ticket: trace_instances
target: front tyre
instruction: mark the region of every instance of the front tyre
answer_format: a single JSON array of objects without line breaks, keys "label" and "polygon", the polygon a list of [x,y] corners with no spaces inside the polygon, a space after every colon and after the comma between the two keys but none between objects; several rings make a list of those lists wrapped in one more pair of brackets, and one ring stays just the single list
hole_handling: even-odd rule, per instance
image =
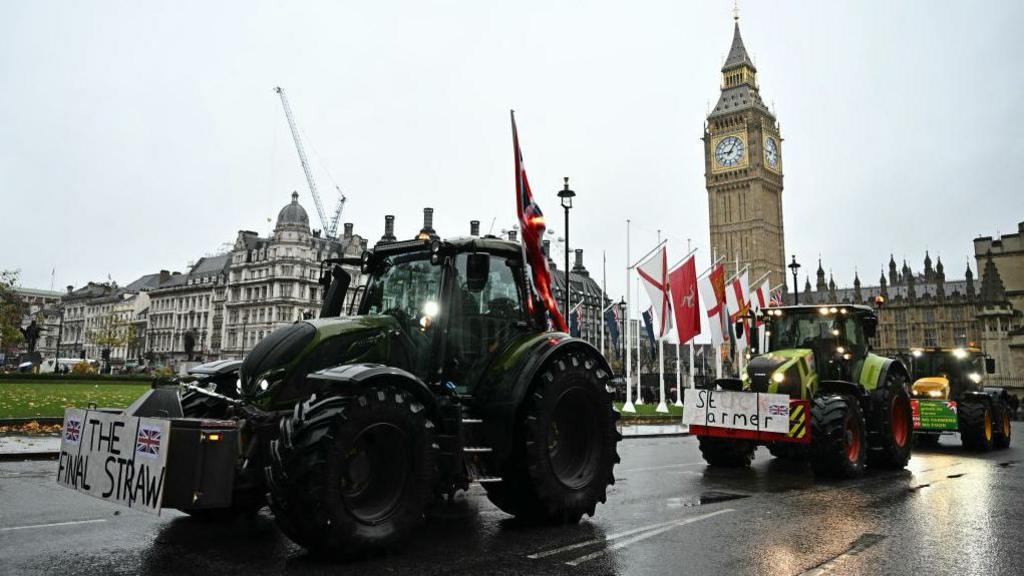
[{"label": "front tyre", "polygon": [[737,440],[705,436],[698,437],[699,446],[702,456],[709,466],[728,468],[742,468],[749,467],[752,461],[756,447],[753,443],[745,440]]},{"label": "front tyre", "polygon": [[834,478],[854,478],[863,475],[866,461],[867,442],[864,417],[855,398],[843,395],[814,397],[811,410],[812,422],[812,466],[816,475]]},{"label": "front tyre", "polygon": [[958,422],[961,439],[964,448],[975,451],[987,451],[992,448],[994,435],[993,424],[993,415],[990,403],[985,401],[959,402],[958,409]]},{"label": "front tyre", "polygon": [[1010,409],[1004,402],[996,403],[994,412],[995,418],[993,433],[993,446],[998,449],[1008,448],[1010,444],[1012,432]]},{"label": "front tyre", "polygon": [[270,489],[270,505],[280,528],[290,539],[315,553],[335,556],[379,552],[393,547],[404,539],[421,521],[436,482],[437,460],[434,425],[425,408],[408,393],[393,386],[381,386],[368,389],[356,397],[312,397],[296,406],[292,416],[282,420],[280,438],[271,443],[267,478]]},{"label": "front tyre", "polygon": [[894,377],[889,380],[887,387],[879,389],[872,393],[875,414],[874,433],[869,436],[871,446],[867,454],[867,465],[876,468],[899,469],[904,468],[910,459],[913,431],[913,423],[909,396],[903,384],[902,378]]},{"label": "front tyre", "polygon": [[577,523],[584,513],[592,517],[598,503],[606,502],[606,488],[614,482],[613,467],[620,460],[615,449],[621,436],[614,425],[619,415],[612,409],[611,397],[605,385],[610,376],[591,355],[569,352],[546,364],[525,403],[516,447],[502,474],[502,481],[485,484],[489,499],[502,510],[526,521],[549,523]]}]

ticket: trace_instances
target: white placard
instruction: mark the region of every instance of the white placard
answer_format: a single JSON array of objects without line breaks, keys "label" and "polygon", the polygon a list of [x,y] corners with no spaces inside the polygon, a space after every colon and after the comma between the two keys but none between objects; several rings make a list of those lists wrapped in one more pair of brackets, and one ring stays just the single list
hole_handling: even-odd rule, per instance
[{"label": "white placard", "polygon": [[140,418],[89,410],[67,409],[65,413],[57,475],[58,484],[87,494],[96,498],[159,515],[165,478],[170,424],[167,420]]},{"label": "white placard", "polygon": [[700,389],[686,389],[684,398],[683,423],[693,425],[781,433],[785,434],[789,432],[789,396],[782,394],[776,394]]}]

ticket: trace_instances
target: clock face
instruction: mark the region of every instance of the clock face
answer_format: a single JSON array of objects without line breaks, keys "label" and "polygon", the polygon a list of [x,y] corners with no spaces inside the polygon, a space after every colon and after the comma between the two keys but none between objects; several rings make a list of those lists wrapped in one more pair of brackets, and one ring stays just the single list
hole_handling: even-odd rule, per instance
[{"label": "clock face", "polygon": [[733,167],[740,163],[744,154],[744,144],[737,136],[730,136],[721,140],[715,148],[715,158],[719,165],[726,167]]},{"label": "clock face", "polygon": [[772,168],[778,168],[779,156],[777,144],[773,137],[768,136],[765,140],[765,158],[768,165]]}]

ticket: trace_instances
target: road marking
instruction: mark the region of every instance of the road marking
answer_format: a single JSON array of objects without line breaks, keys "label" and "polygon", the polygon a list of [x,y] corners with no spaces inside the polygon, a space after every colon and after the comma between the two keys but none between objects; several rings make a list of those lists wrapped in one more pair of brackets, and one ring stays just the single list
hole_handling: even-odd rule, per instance
[{"label": "road marking", "polygon": [[585,547],[647,532],[680,526],[726,512],[731,512],[735,509],[726,509],[699,516],[656,523],[640,527],[569,545],[528,555],[527,558],[534,559],[540,559]]},{"label": "road marking", "polygon": [[622,470],[618,470],[615,472],[623,473],[645,471],[649,471],[667,469],[706,464],[703,460],[698,462],[694,462],[661,466],[628,469]]},{"label": "road marking", "polygon": [[570,566],[575,566],[599,557],[610,551],[617,550],[629,545],[658,535],[678,527],[693,523],[719,515],[735,511],[734,509],[724,509],[699,516],[693,517],[673,522],[669,525],[642,533],[638,535],[616,543],[601,550],[576,558],[565,563]]},{"label": "road marking", "polygon": [[0,527],[0,531],[10,531],[27,529],[55,527],[62,526],[84,524],[106,522],[106,519],[94,519],[92,520],[86,520],[62,522],[36,525],[19,526],[9,527]]},{"label": "road marking", "polygon": [[820,576],[830,572],[846,559],[854,556],[874,546],[886,538],[885,535],[866,533],[858,538],[847,550],[817,566],[801,573],[799,576]]}]

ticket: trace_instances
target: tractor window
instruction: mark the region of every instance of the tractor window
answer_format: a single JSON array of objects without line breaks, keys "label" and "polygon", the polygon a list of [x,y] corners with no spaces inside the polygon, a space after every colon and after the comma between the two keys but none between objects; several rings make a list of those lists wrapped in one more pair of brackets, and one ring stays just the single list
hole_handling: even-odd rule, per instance
[{"label": "tractor window", "polygon": [[425,315],[433,316],[437,314],[439,289],[441,277],[441,267],[431,264],[426,254],[416,253],[385,258],[377,264],[377,269],[372,273],[361,308],[363,313],[392,315],[409,330],[419,325],[416,323]]},{"label": "tractor window", "polygon": [[484,367],[487,361],[503,344],[524,330],[526,317],[521,304],[519,287],[516,281],[515,272],[507,259],[491,255],[487,280],[480,290],[471,290],[467,280],[467,254],[460,254],[455,259],[450,322],[448,332],[449,357],[461,373],[466,376]]}]

